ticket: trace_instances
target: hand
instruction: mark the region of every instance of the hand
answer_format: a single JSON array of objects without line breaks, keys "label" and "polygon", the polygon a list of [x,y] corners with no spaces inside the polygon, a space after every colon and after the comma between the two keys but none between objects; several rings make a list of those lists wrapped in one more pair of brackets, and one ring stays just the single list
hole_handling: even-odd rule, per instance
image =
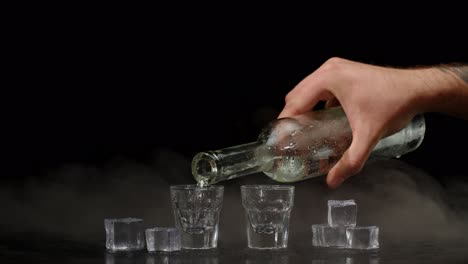
[{"label": "hand", "polygon": [[360,171],[374,147],[381,138],[394,133],[406,126],[415,115],[426,110],[429,101],[436,95],[441,94],[445,86],[435,85],[440,83],[440,79],[445,77],[443,72],[435,68],[413,69],[400,69],[370,65],[338,58],[331,58],[315,71],[300,82],[286,97],[286,104],[279,118],[300,114],[309,111],[320,101],[326,101],[326,107],[341,104],[348,118],[353,136],[352,143],[342,157],[329,172],[327,176],[327,184],[332,188],[338,187],[344,180]]}]

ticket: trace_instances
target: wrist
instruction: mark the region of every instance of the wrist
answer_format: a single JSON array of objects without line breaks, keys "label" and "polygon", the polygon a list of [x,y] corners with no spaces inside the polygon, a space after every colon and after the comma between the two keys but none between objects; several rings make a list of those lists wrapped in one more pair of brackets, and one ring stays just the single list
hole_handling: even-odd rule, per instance
[{"label": "wrist", "polygon": [[459,104],[461,103],[460,100],[466,100],[466,96],[459,93],[464,93],[460,86],[464,85],[462,81],[453,76],[442,71],[437,67],[432,67],[428,68],[408,70],[413,77],[409,79],[411,83],[409,87],[414,87],[414,109],[415,113],[434,112],[450,112],[450,109],[456,109]]}]

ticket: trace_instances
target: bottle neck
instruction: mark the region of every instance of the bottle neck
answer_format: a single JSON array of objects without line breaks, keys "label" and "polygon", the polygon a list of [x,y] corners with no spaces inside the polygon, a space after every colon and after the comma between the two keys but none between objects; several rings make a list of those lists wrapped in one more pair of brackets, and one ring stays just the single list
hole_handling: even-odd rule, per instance
[{"label": "bottle neck", "polygon": [[210,185],[218,182],[243,176],[262,171],[262,164],[258,154],[263,144],[259,142],[253,142],[251,143],[245,144],[214,151],[202,152],[196,154],[192,161],[192,173],[194,177],[200,185]]}]

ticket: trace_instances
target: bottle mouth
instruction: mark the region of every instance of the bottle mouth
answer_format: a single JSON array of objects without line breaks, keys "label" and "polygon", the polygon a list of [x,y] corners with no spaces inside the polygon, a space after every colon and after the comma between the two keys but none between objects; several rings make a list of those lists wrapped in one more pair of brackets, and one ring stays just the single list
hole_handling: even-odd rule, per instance
[{"label": "bottle mouth", "polygon": [[213,153],[207,152],[200,152],[193,157],[192,164],[192,173],[197,182],[202,185],[207,185],[215,183],[216,177],[218,173],[217,160],[218,160],[217,156]]},{"label": "bottle mouth", "polygon": [[416,150],[422,143],[424,139],[426,128],[425,122],[425,118],[423,114],[420,114],[415,117],[414,118],[416,126],[415,125],[414,129],[415,130],[413,134],[418,135],[420,136],[415,136],[419,139],[409,151],[410,152]]}]

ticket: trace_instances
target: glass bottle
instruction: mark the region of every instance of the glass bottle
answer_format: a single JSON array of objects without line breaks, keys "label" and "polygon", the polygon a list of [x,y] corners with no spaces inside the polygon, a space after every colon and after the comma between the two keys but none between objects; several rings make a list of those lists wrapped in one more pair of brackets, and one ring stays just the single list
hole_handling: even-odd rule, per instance
[{"label": "glass bottle", "polygon": [[[257,141],[220,150],[201,152],[195,155],[192,161],[192,173],[199,185],[207,185],[253,173],[262,172],[274,180],[280,182],[294,182],[326,174],[341,157],[352,141],[352,133],[346,116],[342,107],[336,107],[323,110],[315,111],[292,117],[277,119],[269,123],[262,131],[258,137]],[[423,140],[425,132],[425,121],[423,115],[418,115],[404,128],[396,133],[380,140],[371,153],[370,159],[399,157],[418,148]]]}]

